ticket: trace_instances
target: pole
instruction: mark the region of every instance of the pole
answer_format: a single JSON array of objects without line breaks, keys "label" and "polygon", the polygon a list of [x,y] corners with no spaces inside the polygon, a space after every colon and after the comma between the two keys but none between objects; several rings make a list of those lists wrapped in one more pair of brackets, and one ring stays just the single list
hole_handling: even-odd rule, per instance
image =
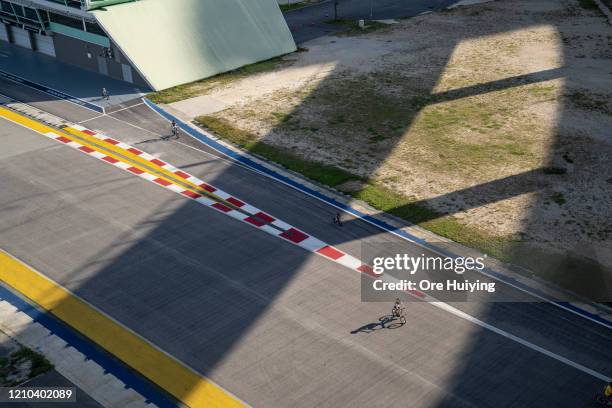
[{"label": "pole", "polygon": [[337,21],[338,19],[338,6],[339,0],[334,0],[334,21]]}]

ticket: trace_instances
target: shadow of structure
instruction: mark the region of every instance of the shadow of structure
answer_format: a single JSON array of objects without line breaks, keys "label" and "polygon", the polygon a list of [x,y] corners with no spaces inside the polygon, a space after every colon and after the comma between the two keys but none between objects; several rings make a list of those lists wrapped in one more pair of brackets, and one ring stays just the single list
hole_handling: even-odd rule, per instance
[{"label": "shadow of structure", "polygon": [[[410,36],[380,36],[370,46],[387,38],[404,43],[386,53],[380,69],[362,75],[358,67],[329,77],[316,86],[290,113],[283,113],[279,123],[261,142],[285,148],[289,152],[330,163],[364,180],[373,179],[396,190],[413,191],[404,184],[437,183],[436,174],[449,181],[437,189],[421,188],[429,198],[407,201],[403,206],[386,208],[387,213],[408,216],[411,220],[427,227],[432,221],[506,202],[526,209],[518,217],[502,205],[494,208],[498,215],[490,218],[492,223],[501,218],[516,218],[513,231],[496,234],[495,226],[486,228],[480,240],[465,237],[475,230],[468,228],[454,236],[518,266],[517,270],[551,281],[584,298],[600,302],[612,302],[612,263],[606,254],[612,250],[612,207],[607,197],[612,181],[609,164],[610,144],[609,124],[612,105],[606,92],[610,84],[606,64],[612,55],[603,48],[610,35],[581,32],[576,26],[587,24],[578,2],[564,1],[556,4],[540,2],[472,6],[464,11],[439,13],[452,18],[419,20],[411,26]],[[498,48],[508,47],[508,54],[531,51],[533,60],[530,66],[486,72],[492,65],[484,64],[475,77],[461,79],[469,85],[454,85],[455,78],[448,79],[448,72],[459,69],[453,57],[460,45],[485,38],[497,38]],[[558,41],[558,47],[543,54],[557,54],[555,68],[537,62],[537,43],[525,46],[528,51],[517,51],[517,45],[505,43],[502,36],[506,33],[544,27]],[[484,95],[495,95],[487,103],[519,97],[511,107],[524,124],[512,123],[504,117],[506,106],[498,110],[482,104]],[[520,136],[547,121],[546,116],[555,118],[549,125],[547,140],[528,140]],[[493,8],[508,9],[508,18],[498,22],[486,17]],[[453,32],[455,36],[434,37],[427,27]],[[353,187],[349,182],[336,187],[349,193],[364,186],[358,183]],[[415,168],[401,166],[409,162],[417,163],[421,170],[413,175],[404,173]],[[474,121],[459,129],[453,127],[466,117]],[[599,127],[589,124],[586,116],[602,120]],[[512,7],[529,7],[529,12],[517,13]],[[481,140],[495,128],[493,140]],[[506,165],[505,158],[517,163],[517,156],[524,163]],[[321,124],[326,127],[325,136],[319,136]],[[595,73],[604,83],[588,78]],[[599,47],[585,45],[584,40],[591,41]],[[502,231],[508,220],[498,222]],[[403,63],[393,55],[402,53]],[[474,214],[490,215],[485,210]],[[405,56],[413,51],[413,60]],[[562,85],[554,92],[554,83]],[[424,49],[436,50],[421,54]],[[560,95],[559,102],[550,104]],[[420,58],[429,58],[425,64]]]},{"label": "shadow of structure", "polygon": [[[610,249],[612,207],[608,198],[612,180],[610,166],[610,130],[586,129],[571,107],[587,108],[583,114],[601,116],[595,100],[585,101],[580,95],[609,91],[611,82],[604,80],[604,85],[583,79],[595,72],[605,77],[612,57],[610,52],[604,55],[604,62],[601,66],[589,57],[597,52],[580,44],[581,39],[608,42],[612,36],[584,34],[574,28],[587,23],[577,1],[557,2],[508,2],[504,5],[476,6],[447,20],[447,30],[457,34],[453,39],[428,38],[427,27],[418,38],[403,38],[414,43],[415,53],[423,46],[439,50],[429,63],[407,63],[404,70],[394,74],[354,76],[354,87],[347,80],[341,83],[355,91],[355,100],[368,100],[366,111],[351,115],[341,106],[325,106],[325,102],[346,94],[323,81],[269,136],[269,143],[279,145],[279,136],[297,126],[290,116],[305,112],[313,116],[330,117],[329,109],[337,111],[336,122],[328,124],[338,130],[352,118],[351,127],[369,128],[371,138],[359,153],[351,149],[344,155],[341,147],[353,143],[353,135],[340,131],[331,139],[325,140],[312,136],[309,141],[326,147],[320,149],[336,155],[336,165],[353,172],[364,178],[380,178],[380,169],[393,154],[406,162],[416,160],[427,169],[438,170],[428,162],[431,158],[420,154],[418,144],[431,142],[421,139],[412,144],[404,137],[425,108],[463,99],[468,99],[476,111],[480,102],[478,96],[496,92],[507,95],[504,91],[536,84],[545,84],[531,89],[546,89],[546,81],[562,80],[562,102],[555,107],[555,122],[550,132],[552,136],[539,165],[524,171],[507,171],[492,148],[489,166],[500,166],[492,178],[484,181],[474,168],[467,187],[454,189],[427,199],[412,201],[404,207],[391,208],[386,212],[411,215],[422,222],[530,194],[534,203],[524,216],[519,238],[511,240],[506,250],[507,260],[580,296],[600,302],[612,302],[612,273],[609,266],[602,265],[600,256]],[[547,25],[559,41],[557,67],[497,79],[449,90],[437,91],[455,50],[464,42],[476,39],[463,34],[476,31],[479,37],[488,37]],[[511,363],[502,369],[492,365],[484,370],[491,373],[483,378],[479,372],[481,362],[474,355],[496,341],[485,329],[477,331],[464,351],[464,361],[452,369],[446,385],[451,396],[469,396],[466,406],[517,406],[548,406],[545,397],[538,402],[523,400],[502,379],[507,372],[514,372],[517,377],[530,375],[537,369],[524,361]],[[427,124],[430,139],[436,139],[440,157],[459,157],[466,149],[477,150],[478,135],[462,133],[463,143],[442,139],[436,133],[437,127],[457,121],[455,112],[442,106]],[[509,305],[492,303],[475,313],[481,320],[499,323],[503,319]],[[554,188],[560,184],[570,198],[557,203],[566,207],[552,215],[545,208],[556,194]],[[498,398],[477,400],[472,381],[475,376],[482,378],[481,391],[500,393]],[[490,7],[509,8],[508,18],[485,22],[480,18],[490,12]],[[531,108],[538,110],[538,104],[548,98],[525,99],[516,109]],[[448,203],[444,212],[421,212],[415,217],[415,207],[439,208]],[[457,407],[459,402],[453,398],[442,398],[436,407]],[[609,92],[600,103],[606,115],[612,114]],[[530,19],[524,19],[509,9],[525,6]],[[536,225],[541,224],[543,218],[551,227],[546,237]],[[593,206],[597,207],[599,225],[591,221]],[[523,326],[524,333],[537,333],[540,328]],[[377,330],[375,322],[356,330]],[[598,342],[608,341],[590,332],[584,332]],[[524,384],[526,394],[533,392],[534,385]],[[359,109],[357,105],[346,101],[348,109]],[[464,30],[472,24],[478,24],[478,30]],[[546,241],[544,245],[521,238]],[[316,157],[316,152],[310,150],[305,156]],[[573,402],[565,401],[559,406],[572,406]],[[428,72],[417,71],[425,65]],[[513,396],[511,402],[503,396]],[[472,82],[481,82],[477,76]]]},{"label": "shadow of structure", "polygon": [[[96,247],[105,249],[93,253],[76,246],[40,269],[55,271],[54,279],[172,355],[221,384],[233,384],[231,391],[240,396],[253,391],[247,381],[237,385],[231,376],[239,363],[241,378],[297,378],[303,383],[286,383],[286,395],[302,395],[309,380],[315,381],[322,370],[348,384],[356,379],[316,361],[317,352],[326,356],[344,353],[346,339],[329,337],[327,327],[319,328],[314,317],[297,314],[296,310],[330,311],[332,320],[342,321],[347,306],[337,302],[347,300],[333,291],[335,280],[355,276],[316,256],[238,222],[228,228],[227,216],[202,209],[198,203],[177,200],[153,187],[134,196],[127,186],[117,183],[117,194],[126,194],[143,205],[139,210],[128,209],[112,223],[93,219],[86,225],[73,225],[72,235],[87,237],[94,228]],[[460,28],[470,22],[470,13],[448,19],[448,29],[457,31],[456,39],[442,42],[428,37],[426,28],[420,38],[412,39],[414,47],[435,46],[438,50],[425,75],[411,71],[409,64],[396,75],[415,78],[409,89],[397,89],[397,99],[380,98],[380,104],[352,125],[373,126],[375,135],[384,134],[383,143],[370,143],[355,159],[367,164],[364,176],[373,176],[386,158],[393,154],[403,135],[426,106],[559,78],[572,82],[571,76],[589,72],[587,59],[573,59],[576,50],[564,48],[560,67],[506,78],[454,90],[436,92],[436,87],[458,44],[469,39]],[[515,406],[551,406],[549,401],[538,396],[547,380],[551,390],[562,390],[567,377],[550,378],[557,362],[551,359],[533,367],[525,357],[513,360],[514,345],[482,328],[473,328],[470,342],[463,347],[461,363],[447,366],[443,378],[431,378],[440,384],[440,401],[429,406],[504,406],[510,395]],[[478,201],[465,200],[467,209],[542,189],[547,184],[546,175],[538,169],[524,173],[505,176],[423,201],[419,204],[477,195]],[[360,241],[382,233],[348,220],[343,227],[343,234],[321,232],[323,239],[333,245],[350,244],[342,240]],[[570,151],[586,160],[597,152],[572,148],[578,141],[559,131],[550,146],[545,167],[558,166],[558,154]],[[553,2],[535,2],[532,25],[551,25],[562,35],[565,28],[555,26],[557,13],[582,12],[561,1],[564,6],[543,7]],[[532,305],[491,304],[469,306],[481,320],[503,324],[510,308],[528,313]],[[206,180],[231,192],[233,187],[246,189],[242,196],[249,202],[264,201],[261,192],[225,183],[245,176],[242,169],[230,168]],[[520,25],[520,18],[484,23],[478,32],[481,37],[521,29],[529,29],[531,25]],[[319,109],[335,90],[323,81],[296,109]],[[300,214],[288,221],[305,230],[330,230],[328,215],[323,221]],[[498,347],[508,365],[502,369],[483,359],[479,351]],[[397,80],[374,77],[372,81],[359,82],[360,88],[377,95],[373,85],[395,87]],[[546,336],[537,328],[514,321],[507,323],[514,331],[535,336]],[[584,396],[569,396],[561,394],[550,396],[557,407],[585,400]],[[388,122],[377,122],[377,112],[397,103]],[[350,306],[365,312],[370,305],[359,305],[357,281]],[[340,132],[337,138],[320,142],[339,146],[352,141]],[[575,383],[592,393],[594,382],[580,378]],[[267,355],[264,365],[257,350],[275,347],[277,352]],[[345,370],[351,355],[346,354],[333,361]],[[564,106],[559,107],[557,128],[564,128]],[[261,396],[264,402],[283,401],[282,395]],[[560,175],[571,182],[583,169],[576,165],[573,175]],[[82,214],[60,214],[54,215],[77,221]],[[541,216],[535,212],[527,215],[524,228],[529,229],[530,219]],[[487,13],[487,4],[473,9],[474,14]],[[84,202],[95,185],[81,190]],[[600,339],[594,330],[583,335]],[[505,8],[528,3],[507,2]],[[452,146],[439,154],[454,154]],[[432,332],[442,329],[429,322]],[[282,123],[275,133],[292,124]],[[354,332],[372,329],[367,324]],[[539,379],[528,385],[522,379]],[[611,360],[602,354],[602,365]],[[343,126],[341,118],[331,126]],[[344,336],[351,331],[350,327],[343,327]],[[71,258],[72,267],[63,262]],[[488,194],[492,189],[503,194]],[[553,307],[541,304],[541,310]]]},{"label": "shadow of structure", "polygon": [[[584,54],[599,53],[584,46],[582,40],[609,41],[610,36],[583,34],[574,27],[589,24],[590,19],[602,18],[597,11],[585,11],[574,1],[550,2],[508,2],[498,5],[480,5],[459,13],[451,12],[445,22],[447,30],[456,34],[453,39],[432,37],[425,26],[417,35],[403,40],[412,44],[415,52],[424,47],[436,48],[428,64],[408,62],[394,73],[375,73],[347,75],[340,85],[354,92],[355,103],[343,98],[349,96],[330,79],[323,79],[290,113],[284,113],[280,123],[261,139],[261,143],[284,147],[291,153],[322,160],[353,172],[365,179],[378,177],[382,165],[393,156],[405,161],[419,160],[423,167],[436,170],[434,161],[420,154],[418,143],[435,143],[440,156],[447,156],[469,165],[461,156],[466,150],[478,152],[478,134],[459,135],[471,139],[460,142],[443,138],[436,131],[442,125],[456,121],[455,112],[443,106],[446,101],[466,100],[477,110],[481,95],[498,93],[503,99],[511,89],[526,89],[533,97],[518,101],[516,110],[539,109],[539,104],[550,101],[551,94],[546,94],[550,81],[561,81],[561,102],[554,107],[554,123],[538,165],[526,170],[504,169],[502,157],[493,149],[490,157],[484,161],[489,169],[498,167],[486,181],[474,167],[467,186],[387,210],[392,213],[405,213],[416,207],[441,208],[440,204],[448,203],[444,212],[427,212],[418,219],[422,222],[528,195],[532,203],[522,216],[520,234],[510,239],[505,251],[508,260],[585,298],[601,302],[612,301],[612,273],[598,261],[610,242],[612,207],[605,197],[610,190],[610,131],[582,128],[586,122],[576,117],[575,106],[584,107],[584,114],[599,115],[597,97],[582,99],[583,94],[605,92],[600,84],[584,79],[593,73],[601,74],[610,68],[604,64],[612,57],[609,52],[603,56],[605,63],[599,64]],[[544,26],[558,39],[557,64],[554,68],[525,67],[526,73],[488,80],[490,73],[482,72],[482,78],[470,78],[475,84],[448,90],[437,90],[457,48],[464,42]],[[473,378],[482,375],[481,361],[473,355],[497,342],[486,329],[476,331],[464,352],[464,361],[452,369],[446,385],[451,396],[461,395],[481,406],[506,406],[506,396],[512,396],[514,406],[549,406],[544,397],[538,402],[517,396],[516,384],[500,384],[509,372],[514,372],[519,383],[521,375],[534,375],[538,368],[519,358],[501,371],[492,365],[488,368],[490,375],[482,378],[482,390],[474,392]],[[532,306],[490,303],[483,307],[470,307],[480,319],[497,323],[504,320],[509,308],[526,311]],[[411,144],[404,137],[427,107],[434,107],[436,115],[430,115],[429,134]],[[325,137],[317,135],[319,123],[311,124],[297,120],[308,116],[329,118]],[[508,19],[482,19],[493,7],[508,8]],[[362,140],[345,130],[348,123],[351,128],[369,129],[370,139]],[[523,142],[512,138],[512,123],[510,133],[500,132],[499,145]],[[525,325],[518,331],[539,336],[539,328]],[[439,401],[438,407],[457,406],[455,397]],[[377,323],[370,323],[350,333],[377,330]],[[608,340],[593,332],[585,331],[585,335],[597,342]],[[537,393],[535,385],[524,385],[526,395]],[[328,239],[334,245],[342,244],[342,234]],[[555,189],[562,184],[566,197],[559,198]],[[593,206],[597,206],[598,224],[592,222]],[[537,114],[524,120],[534,123],[542,119]],[[362,149],[342,149],[346,145],[361,144]],[[353,230],[354,237],[365,238],[366,232]],[[546,207],[559,204],[561,210],[546,211]],[[590,393],[596,390],[585,381],[584,388]],[[574,402],[559,400],[560,406],[571,406]],[[542,219],[548,226],[546,234],[541,232]],[[345,229],[361,221],[345,221]],[[601,109],[610,115],[610,101]],[[510,9],[518,7],[529,9],[522,13]],[[411,52],[407,46],[395,52]],[[477,31],[465,28],[478,24]],[[495,388],[498,396],[488,396]],[[475,115],[477,122],[488,121]],[[425,66],[428,72],[416,70]],[[411,149],[401,148],[407,142]],[[319,145],[315,150],[307,145]],[[454,202],[462,203],[459,210]],[[598,365],[603,372],[606,365]]]}]

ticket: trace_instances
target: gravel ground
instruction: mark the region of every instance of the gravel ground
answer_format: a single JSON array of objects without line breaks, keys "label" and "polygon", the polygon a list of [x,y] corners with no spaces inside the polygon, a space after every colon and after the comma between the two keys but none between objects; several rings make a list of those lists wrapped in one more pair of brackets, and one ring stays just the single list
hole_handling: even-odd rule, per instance
[{"label": "gravel ground", "polygon": [[192,117],[205,110],[205,98],[213,98],[220,108],[211,114],[255,135],[263,142],[288,149],[301,156],[339,167],[385,186],[439,212],[447,214],[490,235],[583,252],[612,266],[612,165],[612,30],[598,11],[583,9],[576,0],[502,0],[494,2],[423,15],[369,33],[323,37],[305,44],[309,52],[293,53],[279,69],[231,83],[202,97],[177,103],[175,107]]}]

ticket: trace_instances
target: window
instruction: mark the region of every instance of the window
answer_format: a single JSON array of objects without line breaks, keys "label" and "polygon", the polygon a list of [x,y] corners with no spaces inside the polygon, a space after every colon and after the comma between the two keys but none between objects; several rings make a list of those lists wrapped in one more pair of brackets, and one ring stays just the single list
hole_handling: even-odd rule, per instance
[{"label": "window", "polygon": [[68,6],[69,7],[78,8],[82,8],[82,1],[78,0],[48,0],[55,3],[57,3]]},{"label": "window", "polygon": [[74,18],[69,17],[62,15],[54,13],[50,13],[49,12],[51,21],[60,24],[81,30],[83,30],[83,25],[82,20]]},{"label": "window", "polygon": [[86,23],[86,28],[87,32],[104,36],[106,36],[106,34],[102,29],[97,23],[87,22]]},{"label": "window", "polygon": [[6,12],[7,13],[13,14],[13,10],[11,6],[11,4],[6,1],[1,1],[1,5],[2,11]]},{"label": "window", "polygon": [[38,16],[35,10],[31,8],[28,7],[24,7],[25,11],[25,17],[29,19],[34,21],[38,21]]},{"label": "window", "polygon": [[49,17],[48,12],[42,10],[38,10],[40,11],[38,12],[41,20],[42,20],[44,24],[48,26],[49,21]]},{"label": "window", "polygon": [[24,15],[23,7],[20,5],[14,4],[12,5],[17,16],[23,17]]}]

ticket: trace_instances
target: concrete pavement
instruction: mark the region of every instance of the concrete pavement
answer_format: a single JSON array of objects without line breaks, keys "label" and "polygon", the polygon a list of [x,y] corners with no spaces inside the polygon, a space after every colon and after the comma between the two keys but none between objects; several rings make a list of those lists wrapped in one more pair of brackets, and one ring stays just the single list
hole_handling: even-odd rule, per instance
[{"label": "concrete pavement", "polygon": [[[18,146],[3,151],[0,179],[2,186],[0,246],[37,267],[173,355],[206,374],[254,406],[367,406],[578,406],[586,404],[600,387],[600,381],[548,356],[424,303],[409,304],[407,327],[384,330],[352,333],[388,313],[388,304],[364,304],[359,301],[359,278],[356,274],[260,232],[182,200],[169,193],[60,146],[48,146],[36,135],[11,125],[2,124],[2,146]],[[78,107],[66,107],[63,102],[40,101],[33,104],[52,105],[71,120],[88,120],[87,125],[139,146],[251,203],[356,255],[365,240],[409,245],[360,221],[350,222],[341,231],[330,226],[331,208],[292,189],[176,142],[159,142],[155,134],[163,134],[166,124],[142,106],[95,119]],[[610,331],[545,303],[523,304],[466,303],[454,305],[463,311],[586,366],[610,376]]]},{"label": "concrete pavement", "polygon": [[[408,18],[427,11],[439,10],[454,4],[458,0],[352,0],[341,0],[338,5],[338,19],[345,20],[356,20],[360,19],[371,20],[378,20]],[[335,32],[342,31],[344,27],[328,23],[334,16],[334,0],[294,10],[284,13],[287,22],[294,36],[295,42],[300,43]]]},{"label": "concrete pavement", "polygon": [[[61,62],[56,59],[3,41],[0,45],[0,70],[49,88],[50,92],[59,91],[83,101],[105,109],[125,104],[151,90],[148,89],[140,89],[135,85]],[[109,100],[102,99],[101,93],[103,86],[109,91]],[[47,98],[56,99],[48,94]]]},{"label": "concrete pavement", "polygon": [[[0,289],[0,329],[24,345],[42,354],[53,364],[55,369],[19,385],[25,387],[76,387],[76,401],[80,407],[109,407],[156,408],[156,404],[151,404],[141,395],[101,366],[60,338],[57,333],[53,332],[36,321],[5,299],[6,290],[3,285]],[[53,408],[59,408],[73,406],[75,401],[50,403]],[[35,405],[33,403],[11,403],[10,406],[26,407]],[[0,252],[0,258],[5,254]]]},{"label": "concrete pavement", "polygon": [[[33,379],[27,382],[26,385],[30,387],[47,387],[51,386],[56,387],[75,387],[75,385],[55,370],[51,370],[51,371]],[[103,407],[79,388],[76,386],[76,397],[80,407],[87,408],[99,408]],[[10,404],[11,408],[36,408],[40,406],[40,402],[18,402]],[[74,408],[74,402],[67,402],[65,403],[53,403],[52,408]],[[49,406],[48,402],[46,405]]]}]

